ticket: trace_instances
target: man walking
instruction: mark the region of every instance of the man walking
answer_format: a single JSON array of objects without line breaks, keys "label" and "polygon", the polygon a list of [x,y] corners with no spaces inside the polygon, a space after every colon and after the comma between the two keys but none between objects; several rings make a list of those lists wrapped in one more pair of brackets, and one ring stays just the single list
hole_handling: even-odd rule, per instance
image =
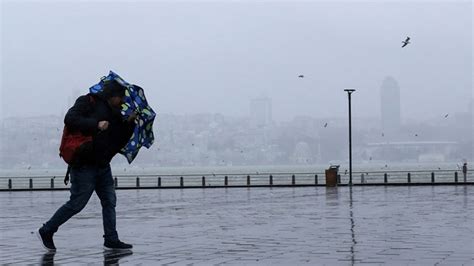
[{"label": "man walking", "polygon": [[66,114],[64,121],[69,131],[80,132],[84,135],[92,136],[92,141],[83,144],[78,150],[74,158],[74,162],[70,164],[70,174],[71,178],[70,199],[55,212],[55,214],[36,232],[43,245],[48,251],[56,251],[53,236],[59,227],[84,208],[95,190],[101,202],[104,234],[104,249],[131,249],[132,245],[120,241],[116,229],[116,214],[115,210],[116,202],[115,188],[110,166],[110,160],[126,145],[132,134],[135,124],[136,114],[132,115],[126,119],[122,117],[120,110],[125,94],[125,87],[113,80],[106,83],[100,93],[80,96]]}]

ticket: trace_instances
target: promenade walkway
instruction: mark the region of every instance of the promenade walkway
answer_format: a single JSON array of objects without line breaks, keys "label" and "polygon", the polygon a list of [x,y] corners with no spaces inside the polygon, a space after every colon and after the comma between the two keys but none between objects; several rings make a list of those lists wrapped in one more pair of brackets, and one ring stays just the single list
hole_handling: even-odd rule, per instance
[{"label": "promenade walkway", "polygon": [[22,264],[53,263],[64,264],[108,264],[119,263],[125,265],[216,265],[220,264],[241,265],[350,265],[358,264],[421,265],[474,265],[474,186],[465,184],[445,186],[367,186],[328,188],[324,187],[230,188],[152,190],[118,190],[117,225],[122,240],[134,244],[133,253],[104,253],[102,246],[102,227],[100,202],[95,194],[84,210],[61,227],[55,237],[57,252],[53,254],[46,253],[33,233],[69,196],[68,191],[44,191],[0,192],[0,264]]}]

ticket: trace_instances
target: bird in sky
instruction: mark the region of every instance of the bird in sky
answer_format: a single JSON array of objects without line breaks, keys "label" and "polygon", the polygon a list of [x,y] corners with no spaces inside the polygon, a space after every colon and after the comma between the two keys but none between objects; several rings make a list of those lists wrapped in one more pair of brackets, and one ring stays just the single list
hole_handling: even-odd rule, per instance
[{"label": "bird in sky", "polygon": [[447,114],[443,117],[446,118],[447,118],[449,114]]},{"label": "bird in sky", "polygon": [[300,78],[304,78],[304,75],[300,74],[302,75],[297,76]]},{"label": "bird in sky", "polygon": [[408,45],[410,42],[409,43],[410,37],[407,37],[405,41],[401,42],[403,43],[402,48]]},{"label": "bird in sky", "polygon": [[324,125],[325,129],[326,128],[328,124],[327,121]]},{"label": "bird in sky", "polygon": [[415,137],[419,136],[417,135],[419,134],[415,134]]}]

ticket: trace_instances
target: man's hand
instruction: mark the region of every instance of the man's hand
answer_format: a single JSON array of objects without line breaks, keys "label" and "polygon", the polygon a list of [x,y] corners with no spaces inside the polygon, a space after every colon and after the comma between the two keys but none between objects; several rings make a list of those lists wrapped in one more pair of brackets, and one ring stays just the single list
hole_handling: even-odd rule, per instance
[{"label": "man's hand", "polygon": [[107,130],[109,125],[109,122],[107,121],[99,121],[98,124],[98,129],[101,131]]},{"label": "man's hand", "polygon": [[127,122],[130,123],[135,121],[138,115],[136,112],[134,112],[127,118]]}]

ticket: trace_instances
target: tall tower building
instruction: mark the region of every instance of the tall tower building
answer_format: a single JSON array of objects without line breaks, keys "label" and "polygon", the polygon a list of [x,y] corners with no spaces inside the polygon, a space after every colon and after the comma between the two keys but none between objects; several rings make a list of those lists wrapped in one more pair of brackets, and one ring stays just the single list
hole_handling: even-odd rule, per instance
[{"label": "tall tower building", "polygon": [[471,98],[471,100],[469,106],[469,112],[471,120],[471,131],[470,135],[472,136],[471,141],[471,147],[472,145],[471,152],[471,158],[474,162],[474,98]]},{"label": "tall tower building", "polygon": [[262,97],[260,98],[252,99],[250,103],[250,115],[252,123],[253,126],[258,127],[258,128],[267,126],[271,124],[272,120],[272,103],[270,98],[266,97]]},{"label": "tall tower building", "polygon": [[382,130],[387,137],[392,137],[400,130],[401,122],[400,99],[400,89],[398,84],[396,80],[392,77],[388,76],[383,80],[380,91],[381,99],[381,120]]}]

